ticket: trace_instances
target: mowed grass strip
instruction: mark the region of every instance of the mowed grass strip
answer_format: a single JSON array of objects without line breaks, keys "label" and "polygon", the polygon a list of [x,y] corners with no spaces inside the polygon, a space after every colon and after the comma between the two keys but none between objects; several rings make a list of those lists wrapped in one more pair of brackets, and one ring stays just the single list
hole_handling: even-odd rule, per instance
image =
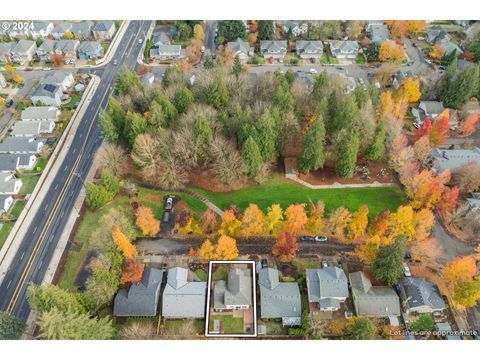
[{"label": "mowed grass strip", "polygon": [[237,191],[223,192],[213,192],[200,188],[192,187],[192,190],[202,195],[224,210],[228,209],[231,205],[235,205],[242,211],[251,203],[257,204],[264,212],[273,204],[277,203],[285,210],[289,205],[297,203],[304,203],[308,204],[310,199],[314,202],[321,200],[325,203],[325,207],[327,215],[333,210],[341,206],[346,206],[349,210],[354,211],[363,205],[369,206],[369,217],[371,218],[385,209],[395,211],[400,205],[404,204],[408,201],[400,188],[396,186],[381,188],[355,188],[333,189],[311,189],[288,181],[280,176],[275,176],[265,184],[246,188]]}]

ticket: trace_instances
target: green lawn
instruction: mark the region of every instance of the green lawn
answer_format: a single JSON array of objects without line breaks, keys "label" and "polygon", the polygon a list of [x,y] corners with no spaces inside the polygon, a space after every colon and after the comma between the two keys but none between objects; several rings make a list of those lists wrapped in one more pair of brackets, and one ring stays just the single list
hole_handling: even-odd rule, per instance
[{"label": "green lawn", "polygon": [[81,96],[77,94],[75,94],[71,96],[71,101],[66,104],[62,106],[62,109],[73,109],[75,108],[75,104],[79,102],[81,100]]},{"label": "green lawn", "polygon": [[3,223],[3,225],[0,229],[0,248],[3,246],[10,232],[14,225],[14,222],[9,222],[11,223]]},{"label": "green lawn", "polygon": [[218,266],[212,275],[212,280],[215,281],[223,280],[227,280],[228,272],[227,268],[223,266]]},{"label": "green lawn", "polygon": [[356,59],[356,64],[365,64],[366,62],[366,58],[364,54],[359,54]]},{"label": "green lawn", "polygon": [[19,192],[20,195],[24,195],[32,193],[40,177],[41,176],[22,176],[21,179],[23,183],[23,184]]},{"label": "green lawn", "polygon": [[201,269],[197,269],[195,272],[199,280],[203,281],[207,281],[208,279],[208,275],[205,271]]},{"label": "green lawn", "polygon": [[18,218],[23,210],[26,204],[26,201],[22,200],[17,200],[12,208],[10,212],[11,216],[15,218]]},{"label": "green lawn", "polygon": [[236,318],[231,315],[212,315],[214,316],[210,316],[210,329],[214,328],[213,327],[213,320],[220,320],[223,324],[223,333],[228,334],[241,334],[244,332],[243,323],[243,318]]},{"label": "green lawn", "polygon": [[318,200],[324,201],[327,214],[336,208],[344,206],[353,211],[357,210],[361,205],[368,205],[370,211],[368,216],[373,217],[379,212],[387,208],[393,211],[397,209],[399,205],[405,204],[407,200],[399,187],[373,188],[329,189],[316,190],[289,182],[284,178],[278,175],[274,177],[266,183],[258,186],[254,186],[237,191],[223,192],[212,192],[199,188],[191,188],[195,191],[204,196],[222,209],[227,209],[233,204],[243,211],[250,203],[256,203],[262,210],[266,211],[268,207],[275,203],[280,204],[284,210],[291,204],[298,203],[308,203],[310,199],[315,202]]},{"label": "green lawn", "polygon": [[38,172],[42,172],[45,168],[47,164],[48,160],[49,159],[39,158],[38,159],[33,169],[33,171]]}]

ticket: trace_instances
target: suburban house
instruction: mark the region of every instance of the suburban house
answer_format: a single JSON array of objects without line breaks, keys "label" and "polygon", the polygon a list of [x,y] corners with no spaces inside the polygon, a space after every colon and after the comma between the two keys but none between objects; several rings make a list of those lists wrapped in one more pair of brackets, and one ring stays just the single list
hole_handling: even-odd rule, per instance
[{"label": "suburban house", "polygon": [[53,121],[33,120],[35,121],[17,121],[12,128],[11,135],[17,137],[34,137],[40,134],[51,134],[55,127],[55,122]]},{"label": "suburban house", "polygon": [[16,43],[14,42],[0,42],[0,61],[4,63],[8,63],[11,62],[12,58],[11,57],[11,53],[12,49],[16,46]]},{"label": "suburban house", "polygon": [[49,62],[51,58],[51,57],[55,52],[55,50],[57,42],[56,40],[45,39],[41,45],[37,48],[36,53],[37,56],[39,61]]},{"label": "suburban house", "polygon": [[164,270],[152,268],[146,268],[143,273],[142,281],[136,283],[132,283],[128,289],[123,288],[119,290],[114,300],[113,315],[118,317],[135,316],[156,316],[158,313],[158,306],[160,295],[160,291],[163,279]]},{"label": "suburban house", "polygon": [[365,24],[365,30],[368,34],[371,31],[372,27],[383,25],[385,24],[384,20],[367,20]]},{"label": "suburban house", "polygon": [[14,173],[10,173],[2,172],[4,173],[0,173],[0,195],[9,194],[18,194],[19,191],[23,184],[21,180],[17,178],[16,178]]},{"label": "suburban house", "polygon": [[56,25],[52,31],[52,36],[57,40],[63,39],[65,32],[70,31],[71,31],[72,25],[72,23],[71,22],[63,21]]},{"label": "suburban house", "polygon": [[29,34],[34,38],[44,38],[48,36],[53,32],[54,26],[52,22],[46,21],[42,21],[38,22],[36,21],[32,23],[32,25],[33,29],[28,30]]},{"label": "suburban house", "polygon": [[383,24],[377,25],[372,25],[369,27],[368,34],[371,41],[375,43],[380,44],[384,42],[385,40],[389,40],[390,38],[390,34],[388,29],[386,25],[382,23]]},{"label": "suburban house", "polygon": [[22,39],[11,49],[11,57],[13,62],[23,65],[33,60],[37,47],[34,41]]},{"label": "suburban house", "polygon": [[277,269],[269,268],[264,268],[259,271],[260,305],[261,312],[260,317],[263,319],[269,319],[282,318],[282,326],[299,326],[301,323],[301,297],[299,287],[297,282],[279,282],[279,273]]},{"label": "suburban house", "polygon": [[475,192],[470,194],[471,197],[467,198],[466,200],[469,207],[469,209],[468,214],[471,214],[476,215],[477,218],[480,217],[480,192]]},{"label": "suburban house", "polygon": [[480,165],[480,148],[470,149],[454,149],[452,150],[435,148],[430,151],[430,157],[432,166],[432,170],[437,173],[444,171],[445,169],[449,169],[452,174],[456,172],[457,168],[463,165],[467,164],[471,162],[475,162]]},{"label": "suburban house", "polygon": [[61,100],[63,93],[60,87],[56,85],[50,84],[40,84],[34,92],[31,98],[33,104],[35,105],[54,106],[59,107],[61,104]]},{"label": "suburban house", "polygon": [[23,154],[36,154],[40,152],[45,142],[33,138],[19,137],[9,137],[5,139],[0,143],[0,153]]},{"label": "suburban house", "polygon": [[240,38],[238,38],[234,41],[228,42],[227,45],[227,49],[233,52],[234,56],[238,55],[241,61],[244,62],[248,60],[248,58],[254,55],[254,47],[250,46],[250,44],[244,40]]},{"label": "suburban house", "polygon": [[285,40],[276,41],[268,40],[260,40],[260,52],[263,57],[268,61],[272,62],[275,60],[282,63],[287,52],[287,41]]},{"label": "suburban house", "polygon": [[104,53],[104,50],[100,43],[96,41],[82,41],[78,49],[78,58],[81,60],[93,60],[98,59],[102,57]]},{"label": "suburban house", "polygon": [[86,20],[88,21],[85,21],[73,22],[70,30],[73,34],[75,38],[76,39],[81,40],[85,40],[90,38],[91,37],[93,25],[94,25],[92,21]]},{"label": "suburban house", "polygon": [[296,40],[296,52],[299,57],[303,59],[318,59],[322,57],[323,53],[323,44],[321,41],[305,40]]},{"label": "suburban house", "polygon": [[426,117],[429,117],[432,121],[436,119],[444,110],[442,102],[436,101],[420,101],[418,108],[412,108],[412,114],[415,118],[415,122],[419,124],[423,122]]},{"label": "suburban house", "polygon": [[52,84],[60,87],[63,92],[72,86],[74,82],[74,78],[72,73],[68,71],[54,71],[56,72],[51,72],[46,76],[42,79],[41,83],[46,84]]},{"label": "suburban house", "polygon": [[223,312],[221,311],[235,310],[248,309],[253,305],[252,298],[252,278],[250,269],[234,268],[229,270],[227,281],[221,280],[217,281],[214,285],[214,311]]},{"label": "suburban house", "polygon": [[77,51],[79,48],[80,44],[79,40],[59,40],[56,44],[54,53],[63,56],[65,65],[66,64],[73,64],[76,62],[77,58]]},{"label": "suburban house", "polygon": [[97,22],[93,28],[93,35],[96,40],[111,40],[113,37],[115,33],[116,29],[114,21],[110,20],[104,20],[106,21],[101,21]]},{"label": "suburban house", "polygon": [[422,278],[404,277],[400,281],[400,296],[405,309],[410,312],[421,313],[431,313],[437,311],[441,311],[445,309],[446,305],[436,284],[434,284]]},{"label": "suburban house", "polygon": [[177,267],[168,270],[167,281],[163,294],[162,303],[162,311],[161,315],[165,318],[177,319],[186,318],[205,318],[206,295],[207,283],[201,282],[188,281],[188,269]]},{"label": "suburban house", "polygon": [[60,111],[56,107],[48,106],[40,106],[36,107],[29,107],[22,111],[20,117],[22,121],[45,120],[56,121],[59,115],[60,115]]},{"label": "suburban house", "polygon": [[348,281],[344,271],[336,266],[327,266],[320,269],[306,269],[306,280],[308,292],[308,299],[310,304],[314,304],[319,311],[338,311],[341,307],[341,303],[345,302],[348,296]]},{"label": "suburban house", "polygon": [[447,31],[441,27],[439,26],[433,26],[426,29],[425,32],[427,35],[425,40],[431,44],[435,44],[441,41],[445,40],[449,41],[451,38]]},{"label": "suburban house", "polygon": [[0,156],[0,172],[14,172],[20,169],[29,170],[33,169],[37,159],[34,154],[8,154],[2,153]]},{"label": "suburban house", "polygon": [[0,195],[0,215],[2,215],[8,211],[12,205],[14,201],[14,200],[12,196],[7,194],[2,194],[4,195]]},{"label": "suburban house", "polygon": [[445,52],[444,51],[444,55],[448,55],[452,53],[454,51],[456,51],[456,54],[459,55],[463,53],[463,51],[458,45],[454,43],[451,40],[445,39],[438,42],[443,48]]},{"label": "suburban house", "polygon": [[308,32],[308,26],[307,22],[301,21],[292,20],[288,20],[288,21],[283,22],[283,29],[285,33],[286,34],[291,33],[294,37],[298,37]]},{"label": "suburban house", "polygon": [[177,59],[181,57],[181,45],[161,45],[153,49],[152,47],[150,50],[150,57],[159,60],[172,60]]},{"label": "suburban house", "polygon": [[352,293],[353,303],[357,316],[378,317],[395,317],[401,315],[400,306],[400,301],[399,297],[393,288],[388,286],[372,286],[371,282],[361,270],[350,274],[350,282]]},{"label": "suburban house", "polygon": [[330,40],[329,43],[331,52],[334,57],[339,60],[354,60],[357,58],[359,50],[359,45],[357,41]]},{"label": "suburban house", "polygon": [[172,37],[169,31],[161,31],[153,34],[152,39],[153,44],[156,48],[157,47],[161,45],[170,45],[171,43]]},{"label": "suburban house", "polygon": [[407,70],[399,70],[393,74],[391,80],[391,85],[397,88],[407,79],[415,76],[411,71]]}]

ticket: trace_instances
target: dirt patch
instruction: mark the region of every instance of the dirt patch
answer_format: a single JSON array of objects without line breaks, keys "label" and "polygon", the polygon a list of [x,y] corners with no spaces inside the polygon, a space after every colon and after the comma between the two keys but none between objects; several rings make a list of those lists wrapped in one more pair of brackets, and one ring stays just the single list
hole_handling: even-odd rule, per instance
[{"label": "dirt patch", "polygon": [[210,170],[200,169],[196,169],[191,172],[189,178],[189,182],[194,186],[198,187],[214,192],[223,192],[239,190],[252,185],[252,182],[246,180],[240,180],[230,185],[224,184],[214,176]]},{"label": "dirt patch", "polygon": [[[387,167],[383,162],[373,162],[362,159],[357,160],[357,170],[352,178],[348,179],[342,179],[335,174],[334,166],[334,162],[328,162],[324,168],[313,171],[306,175],[300,173],[298,177],[302,180],[314,185],[329,185],[334,183],[345,184],[370,184],[376,181],[380,183],[389,183],[393,180],[390,174],[385,170]],[[364,178],[364,168],[366,173],[368,173],[368,178]],[[383,175],[380,171],[384,168]]]}]

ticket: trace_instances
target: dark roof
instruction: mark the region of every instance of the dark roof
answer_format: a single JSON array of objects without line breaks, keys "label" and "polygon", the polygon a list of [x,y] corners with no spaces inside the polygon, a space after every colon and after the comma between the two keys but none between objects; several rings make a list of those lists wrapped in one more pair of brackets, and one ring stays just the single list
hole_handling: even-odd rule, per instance
[{"label": "dark roof", "polygon": [[403,290],[403,294],[408,302],[409,307],[413,310],[418,307],[429,307],[433,311],[445,309],[446,305],[437,286],[434,284],[422,278],[405,277],[400,280],[400,284]]},{"label": "dark roof", "polygon": [[116,316],[156,316],[158,312],[158,304],[160,293],[160,289],[163,277],[164,270],[149,268],[144,270],[142,281],[130,285],[129,289],[120,289],[117,294],[114,300],[114,307],[113,314]]},{"label": "dark roof", "polygon": [[106,21],[101,21],[95,24],[93,31],[108,31],[114,24],[114,22],[110,20],[104,20]]}]

